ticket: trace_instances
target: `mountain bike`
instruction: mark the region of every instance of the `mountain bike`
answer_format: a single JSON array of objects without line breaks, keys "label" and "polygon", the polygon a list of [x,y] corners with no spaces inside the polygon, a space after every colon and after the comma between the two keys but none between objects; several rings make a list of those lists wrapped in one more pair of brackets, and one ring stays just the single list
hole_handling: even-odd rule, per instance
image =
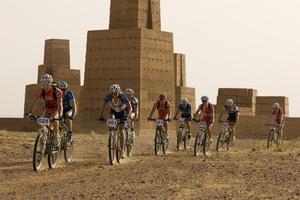
[{"label": "mountain bike", "polygon": [[53,118],[49,118],[37,116],[33,116],[30,114],[28,114],[24,117],[28,117],[32,119],[37,121],[37,124],[42,127],[37,131],[38,133],[35,141],[33,153],[33,169],[34,171],[38,171],[41,169],[42,165],[43,158],[48,155],[48,165],[50,169],[55,168],[59,155],[60,150],[61,149],[56,147],[54,139],[54,132],[50,122],[55,120],[59,120],[60,119]]},{"label": "mountain bike", "polygon": [[169,120],[165,119],[150,119],[151,121],[155,121],[156,125],[155,137],[154,142],[154,146],[155,154],[158,155],[159,155],[160,151],[161,148],[164,155],[165,154],[166,154],[168,148],[169,142],[167,137],[166,136],[166,131],[164,127],[164,124]]},{"label": "mountain bike", "polygon": [[272,149],[273,144],[274,142],[277,146],[280,145],[281,140],[280,142],[279,126],[275,124],[265,124],[269,129],[268,139],[267,143],[267,147],[268,149]]},{"label": "mountain bike", "polygon": [[[109,128],[108,147],[109,160],[111,165],[117,164],[116,163],[116,162],[120,163],[121,159],[122,149],[123,148],[121,142],[119,132],[119,128],[120,120],[116,119],[109,119],[107,120],[106,121],[107,125]],[[102,121],[102,119],[99,120]],[[104,118],[103,120],[105,120]]]},{"label": "mountain bike", "polygon": [[219,151],[226,143],[227,150],[229,150],[232,146],[233,148],[234,142],[234,137],[232,133],[230,128],[230,124],[226,121],[221,121],[222,125],[222,128],[218,138],[216,147],[216,151]]},{"label": "mountain bike", "polygon": [[125,126],[126,142],[125,141],[126,148],[125,146],[126,154],[129,158],[130,157],[132,152],[132,149],[134,142],[133,132],[131,126],[130,127],[130,122],[129,120],[125,122]]},{"label": "mountain bike", "polygon": [[194,150],[194,156],[198,156],[200,154],[201,150],[206,157],[210,155],[210,149],[211,143],[208,134],[207,129],[207,125],[205,121],[201,121],[193,119],[193,121],[197,122],[198,124],[198,131],[197,135],[195,139]]},{"label": "mountain bike", "polygon": [[187,147],[189,143],[190,138],[189,137],[189,133],[187,127],[187,122],[185,118],[181,118],[177,120],[179,125],[179,128],[177,134],[177,146],[176,146],[179,151],[181,149],[179,148],[183,145],[185,150],[186,148],[187,150]]}]

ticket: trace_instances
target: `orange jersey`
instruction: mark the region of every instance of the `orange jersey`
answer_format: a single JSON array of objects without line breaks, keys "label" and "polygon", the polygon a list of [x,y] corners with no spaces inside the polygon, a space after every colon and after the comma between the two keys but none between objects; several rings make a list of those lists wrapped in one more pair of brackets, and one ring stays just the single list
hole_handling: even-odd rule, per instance
[{"label": "orange jersey", "polygon": [[167,101],[165,104],[161,104],[158,100],[157,105],[157,107],[159,119],[165,119],[169,113],[170,105],[171,104]]}]

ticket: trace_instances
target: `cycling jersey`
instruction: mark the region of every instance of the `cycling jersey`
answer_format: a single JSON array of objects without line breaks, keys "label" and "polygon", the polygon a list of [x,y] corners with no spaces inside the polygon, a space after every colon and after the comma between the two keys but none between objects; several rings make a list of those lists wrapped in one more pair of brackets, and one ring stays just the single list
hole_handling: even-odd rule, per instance
[{"label": "cycling jersey", "polygon": [[228,107],[224,106],[224,109],[228,112],[228,116],[227,121],[229,121],[231,123],[236,123],[237,121],[238,114],[239,112],[239,108],[237,106],[233,105],[234,106]]},{"label": "cycling jersey", "polygon": [[214,106],[210,103],[206,103],[208,104],[201,104],[199,107],[201,111],[202,112],[204,113],[203,116],[202,120],[208,122],[206,123],[211,123],[213,122]]},{"label": "cycling jersey", "polygon": [[129,101],[129,100],[126,95],[125,95],[121,93],[118,97],[117,101],[115,101],[112,94],[108,94],[104,99],[105,102],[109,104],[110,108],[116,112],[121,112],[125,110],[127,106],[127,104]]},{"label": "cycling jersey", "polygon": [[159,119],[166,119],[166,118],[169,113],[168,111],[170,107],[170,102],[167,101],[163,104],[160,103],[160,101],[157,101],[157,103],[158,115]]},{"label": "cycling jersey", "polygon": [[63,98],[63,112],[64,114],[72,110],[73,109],[71,104],[71,100],[72,102],[75,98],[74,94],[71,90],[67,90],[65,96]]},{"label": "cycling jersey", "polygon": [[36,96],[40,98],[43,98],[45,102],[45,113],[48,114],[52,114],[56,112],[57,112],[58,108],[57,100],[62,98],[62,94],[61,90],[55,87],[52,87],[52,88],[46,91],[44,88],[38,89],[36,93]]},{"label": "cycling jersey", "polygon": [[190,104],[187,104],[185,107],[183,104],[179,104],[177,108],[178,108],[178,109],[181,113],[181,117],[184,118],[189,121],[192,119],[192,112],[191,110],[192,108]]},{"label": "cycling jersey", "polygon": [[272,115],[275,115],[275,121],[277,125],[281,125],[283,121],[283,117],[284,113],[282,109],[280,107],[279,109],[275,109],[272,111]]}]

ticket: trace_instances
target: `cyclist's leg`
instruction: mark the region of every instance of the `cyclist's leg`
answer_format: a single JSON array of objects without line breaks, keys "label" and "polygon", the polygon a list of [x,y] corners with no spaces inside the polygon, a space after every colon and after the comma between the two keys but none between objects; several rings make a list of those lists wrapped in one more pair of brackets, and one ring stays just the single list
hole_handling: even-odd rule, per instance
[{"label": "cyclist's leg", "polygon": [[188,118],[186,122],[188,133],[188,137],[190,140],[191,136],[191,122]]},{"label": "cyclist's leg", "polygon": [[168,122],[165,122],[164,125],[166,138],[169,139],[168,130]]},{"label": "cyclist's leg", "polygon": [[[53,121],[52,122],[53,130],[54,134],[54,138],[56,142],[56,146],[59,146],[60,145],[60,141],[59,128],[59,121],[57,120]],[[58,118],[58,111],[55,112],[50,114],[50,117],[57,118]]]},{"label": "cyclist's leg", "polygon": [[66,119],[68,130],[68,136],[71,141],[73,138],[73,130],[72,132],[73,128],[72,130],[73,125],[72,120],[67,117],[70,117],[72,114],[72,110],[69,111],[65,113],[64,112],[64,117],[66,117]]},{"label": "cyclist's leg", "polygon": [[207,122],[207,132],[210,140],[212,143],[212,125],[214,125],[210,122]]}]

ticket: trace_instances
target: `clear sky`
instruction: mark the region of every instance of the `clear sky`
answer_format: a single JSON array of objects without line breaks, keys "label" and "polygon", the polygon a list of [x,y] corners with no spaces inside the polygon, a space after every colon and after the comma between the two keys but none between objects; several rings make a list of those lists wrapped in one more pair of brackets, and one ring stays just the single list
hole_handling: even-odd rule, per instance
[{"label": "clear sky", "polygon": [[[290,100],[290,112],[292,116],[300,116],[300,97],[299,93],[300,79],[300,0],[179,0],[161,0],[162,22],[162,30],[174,33],[175,52],[185,53],[187,57],[187,69],[188,85],[197,88],[197,98],[204,94],[210,96],[215,103],[218,87],[254,88],[258,89],[260,95],[288,96]],[[25,85],[36,82],[37,72],[37,66],[43,62],[43,48],[45,39],[53,38],[70,39],[71,45],[71,64],[73,68],[80,69],[83,75],[84,71],[86,38],[88,30],[108,29],[110,0],[28,0],[24,1],[16,0],[1,0],[0,13],[0,65],[1,69],[0,78],[1,97],[0,102],[0,117],[12,117],[21,116],[23,112]]]}]

